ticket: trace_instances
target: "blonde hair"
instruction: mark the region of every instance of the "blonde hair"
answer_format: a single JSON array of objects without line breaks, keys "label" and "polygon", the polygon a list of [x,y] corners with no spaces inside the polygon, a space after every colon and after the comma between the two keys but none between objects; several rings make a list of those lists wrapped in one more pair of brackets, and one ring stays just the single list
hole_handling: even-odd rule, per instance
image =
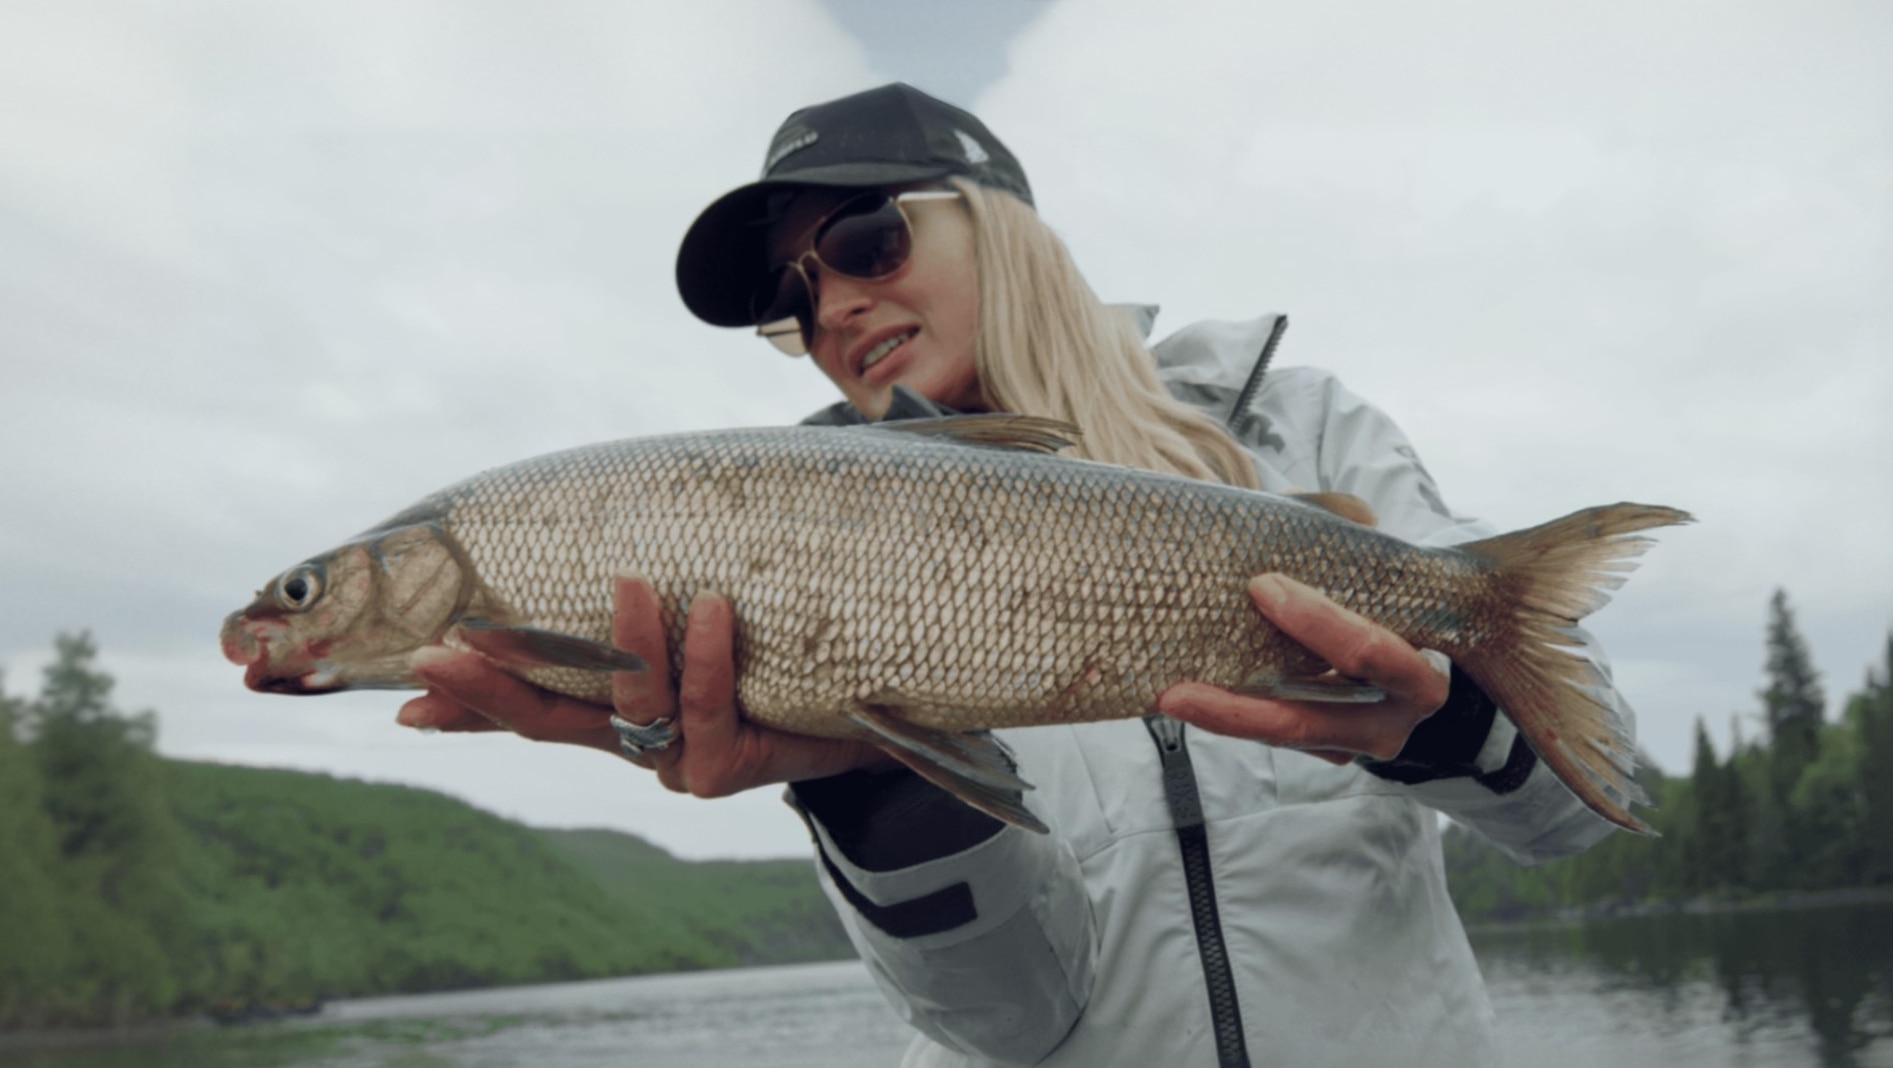
[{"label": "blonde hair", "polygon": [[979,333],[974,361],[988,408],[1059,419],[1078,425],[1083,436],[1069,455],[1257,489],[1261,486],[1250,458],[1230,435],[1207,416],[1171,397],[1158,377],[1155,364],[1131,315],[1103,304],[1081,276],[1065,245],[1027,204],[1011,195],[954,179],[972,216],[979,283]]}]

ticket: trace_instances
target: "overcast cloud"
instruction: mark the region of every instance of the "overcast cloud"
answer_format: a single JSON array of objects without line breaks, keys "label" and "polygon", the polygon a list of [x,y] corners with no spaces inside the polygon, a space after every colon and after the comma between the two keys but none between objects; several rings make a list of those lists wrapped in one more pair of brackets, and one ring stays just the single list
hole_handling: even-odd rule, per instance
[{"label": "overcast cloud", "polygon": [[1401,421],[1455,506],[1509,529],[1620,498],[1675,504],[1701,520],[1662,539],[1614,604],[1595,619],[1659,765],[1684,770],[1695,716],[1726,740],[1731,713],[1754,711],[1765,600],[1786,586],[1835,702],[1858,684],[1893,618],[1893,72],[1893,11],[1879,4],[1652,5],[1260,5],[1105,1],[938,6],[849,0],[671,4],[73,4],[0,5],[0,660],[10,692],[31,692],[56,630],[92,628],[126,707],[158,709],[165,753],[426,784],[534,824],[621,826],[689,856],[797,853],[805,835],[771,790],[712,804],[673,797],[611,757],[496,738],[424,737],[392,726],[393,694],[297,700],[249,694],[215,647],[217,622],[271,575],[473,470],[605,437],[794,420],[832,395],[808,365],[688,317],[670,282],[676,242],[698,208],[754,174],[771,131],[790,109],[900,77],[973,106],[1025,161],[1041,206],[1106,299],[1161,302],[1160,334],[1196,319],[1292,315],[1279,363],[1325,365]]}]

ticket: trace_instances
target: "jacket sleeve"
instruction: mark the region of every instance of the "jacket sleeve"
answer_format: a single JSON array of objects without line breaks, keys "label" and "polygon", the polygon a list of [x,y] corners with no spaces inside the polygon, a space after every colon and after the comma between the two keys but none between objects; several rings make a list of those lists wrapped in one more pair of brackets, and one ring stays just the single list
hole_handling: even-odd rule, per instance
[{"label": "jacket sleeve", "polygon": [[[1520,863],[1534,863],[1580,852],[1608,835],[1614,827],[1582,804],[1533,753],[1510,722],[1474,683],[1455,668],[1448,704],[1416,729],[1407,746],[1392,762],[1362,762],[1368,772],[1408,786],[1415,798],[1473,829]],[[1489,525],[1451,511],[1407,438],[1386,414],[1345,389],[1332,376],[1318,375],[1306,381],[1313,395],[1295,399],[1309,413],[1319,412],[1317,462],[1323,490],[1354,493],[1376,509],[1380,528],[1420,545],[1447,546],[1494,535]],[[1634,713],[1613,686],[1606,695],[1627,737],[1634,737]],[[1581,630],[1582,650],[1609,679],[1609,666],[1596,642]]]},{"label": "jacket sleeve", "polygon": [[787,800],[804,817],[816,842],[818,876],[860,956],[903,1020],[945,1046],[1000,1063],[1035,1063],[1053,1050],[1077,1021],[1087,1001],[1095,959],[1093,920],[1075,853],[1057,834],[1033,835],[977,812],[905,769],[888,772],[858,772],[791,786]]}]

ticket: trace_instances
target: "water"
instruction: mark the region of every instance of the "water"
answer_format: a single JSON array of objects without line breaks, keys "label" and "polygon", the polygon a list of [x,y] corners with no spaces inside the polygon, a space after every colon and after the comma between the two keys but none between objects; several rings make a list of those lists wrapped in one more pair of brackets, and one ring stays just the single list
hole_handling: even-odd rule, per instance
[{"label": "water", "polygon": [[693,973],[336,1002],[312,1018],[227,1028],[203,1028],[109,1045],[0,1049],[0,1068],[533,1068],[583,1068],[620,1063],[648,1068],[707,1068],[728,1065],[765,1065],[797,1068],[878,1068],[897,1063],[910,1038],[859,962],[845,962]]},{"label": "water", "polygon": [[[1602,1068],[1726,1066],[1893,1068],[1893,903],[1698,916],[1678,915],[1474,932],[1474,940],[1499,1018],[1499,1040],[1505,1063],[1530,1068]],[[221,1029],[206,1027],[130,1036],[112,1043],[0,1046],[0,1068],[587,1068],[605,1063],[674,1068],[749,1064],[801,1068],[864,1068],[896,1064],[909,1038],[858,962],[840,962],[341,1002],[308,1019]]]},{"label": "water", "polygon": [[1786,910],[1664,916],[1473,932],[1473,940],[1500,1023],[1499,1036],[1506,1063],[1541,1068],[1745,1066],[1816,1066],[1842,1068],[1893,1066],[1893,904],[1884,902]]}]

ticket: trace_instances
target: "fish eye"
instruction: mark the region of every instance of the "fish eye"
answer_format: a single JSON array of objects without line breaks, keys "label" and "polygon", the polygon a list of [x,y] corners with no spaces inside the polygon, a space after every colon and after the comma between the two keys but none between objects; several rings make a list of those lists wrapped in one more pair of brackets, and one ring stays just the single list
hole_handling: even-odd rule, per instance
[{"label": "fish eye", "polygon": [[277,600],[284,608],[296,611],[307,610],[321,597],[323,590],[323,573],[321,568],[314,564],[303,564],[289,572],[282,578],[277,588]]}]

